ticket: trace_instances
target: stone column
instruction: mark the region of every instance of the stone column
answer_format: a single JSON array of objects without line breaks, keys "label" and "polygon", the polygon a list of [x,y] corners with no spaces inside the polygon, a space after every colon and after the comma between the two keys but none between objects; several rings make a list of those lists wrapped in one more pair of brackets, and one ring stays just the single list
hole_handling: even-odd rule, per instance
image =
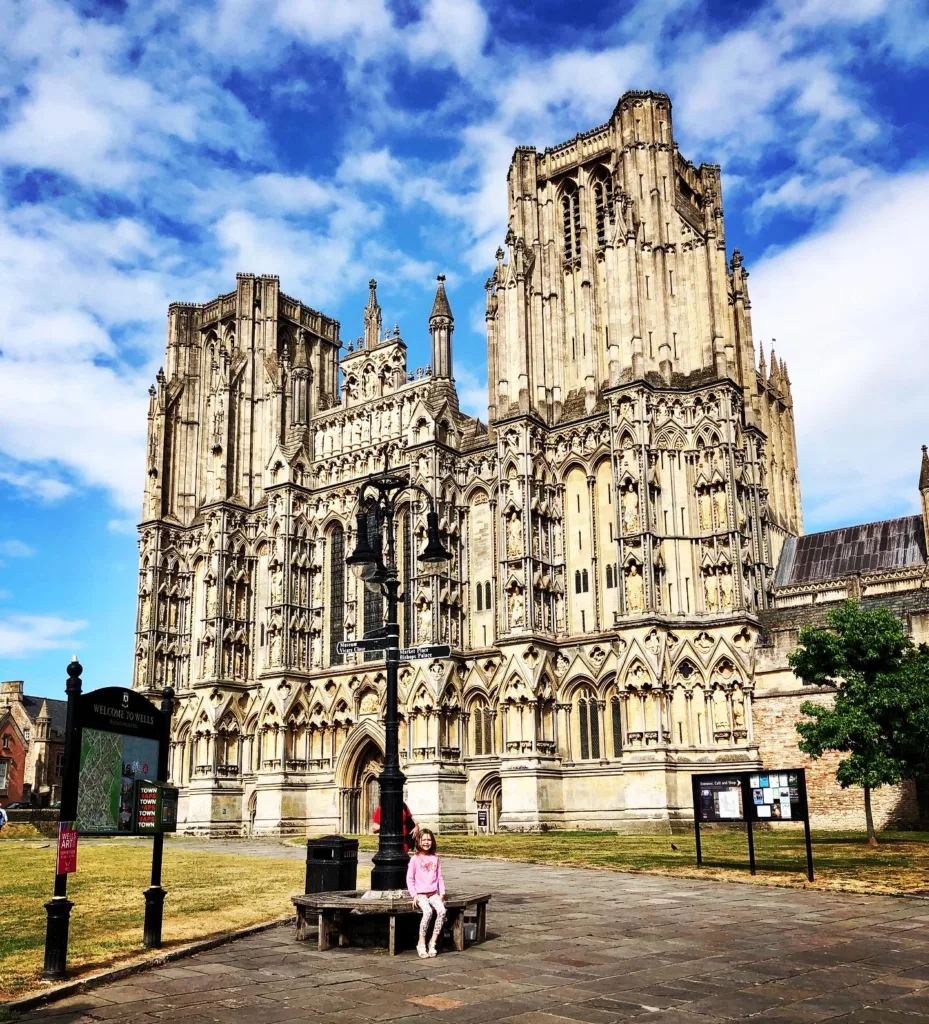
[{"label": "stone column", "polygon": [[598,730],[600,755],[600,759],[603,763],[608,760],[606,741],[605,716],[606,712],[606,701],[596,700],[597,707],[599,712],[598,717]]}]

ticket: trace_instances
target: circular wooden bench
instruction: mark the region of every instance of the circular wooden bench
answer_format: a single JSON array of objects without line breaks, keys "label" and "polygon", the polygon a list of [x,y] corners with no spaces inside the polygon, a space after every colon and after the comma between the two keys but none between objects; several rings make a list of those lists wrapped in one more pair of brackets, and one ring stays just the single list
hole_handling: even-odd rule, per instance
[{"label": "circular wooden bench", "polygon": [[[399,895],[378,894],[372,898],[360,890],[296,895],[291,898],[296,911],[296,939],[306,940],[313,918],[318,924],[318,949],[323,952],[333,945],[348,946],[352,941],[352,925],[360,916],[379,915],[387,918],[386,938],[389,955],[395,955],[397,948],[397,918],[420,918],[421,912],[413,907],[409,894]],[[447,911],[446,927],[450,930],[455,950],[461,951],[465,949],[464,926],[466,909],[475,907],[476,925],[475,942],[482,942],[486,937],[486,908],[491,892],[464,892],[447,893],[445,903]]]}]

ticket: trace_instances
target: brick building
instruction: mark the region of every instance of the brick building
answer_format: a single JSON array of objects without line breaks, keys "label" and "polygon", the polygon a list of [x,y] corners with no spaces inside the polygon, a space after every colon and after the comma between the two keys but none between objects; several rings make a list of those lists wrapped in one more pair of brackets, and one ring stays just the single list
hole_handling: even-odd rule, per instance
[{"label": "brick building", "polygon": [[26,802],[39,807],[54,805],[60,797],[62,762],[67,705],[65,701],[34,697],[24,694],[22,680],[0,682],[0,805],[5,806],[14,802]]}]

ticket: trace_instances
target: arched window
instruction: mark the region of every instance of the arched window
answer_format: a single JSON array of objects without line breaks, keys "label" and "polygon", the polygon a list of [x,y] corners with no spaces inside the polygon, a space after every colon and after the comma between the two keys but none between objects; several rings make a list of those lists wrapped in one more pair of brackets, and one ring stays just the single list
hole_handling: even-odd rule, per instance
[{"label": "arched window", "polygon": [[619,758],[622,752],[622,727],[621,702],[617,696],[613,696],[611,700],[611,717],[614,757]]},{"label": "arched window", "polygon": [[580,570],[575,570],[575,593],[579,595],[582,591],[582,579]]},{"label": "arched window", "polygon": [[600,760],[599,709],[596,700],[589,693],[582,693],[578,703],[578,715],[580,746],[580,755],[582,760],[593,759]]},{"label": "arched window", "polygon": [[486,704],[477,701],[472,708],[473,738],[473,755],[482,756],[492,754],[494,750],[493,725],[490,711]]},{"label": "arched window", "polygon": [[607,223],[612,223],[612,181],[607,178],[598,180],[593,185],[597,239],[598,246],[604,246],[606,242]]},{"label": "arched window", "polygon": [[616,584],[616,575],[613,565],[607,564],[605,573],[606,581],[606,588],[611,589],[615,588]]},{"label": "arched window", "polygon": [[577,187],[572,183],[568,183],[562,197],[562,205],[564,240],[564,259],[571,259],[579,254],[580,236],[580,221],[579,198]]},{"label": "arched window", "polygon": [[492,595],[491,582],[487,580],[484,585],[485,589],[485,609],[489,611],[492,607]]},{"label": "arched window", "polygon": [[584,593],[589,592],[589,577],[588,570],[584,569],[581,574],[582,582],[582,589]]},{"label": "arched window", "polygon": [[478,582],[476,586],[476,610],[479,612],[483,610],[483,583]]},{"label": "arched window", "polygon": [[342,664],[342,656],[338,653],[337,645],[343,638],[345,605],[345,574],[344,531],[341,525],[336,525],[330,533],[330,599],[329,606],[330,626],[329,630],[330,642],[330,665]]}]

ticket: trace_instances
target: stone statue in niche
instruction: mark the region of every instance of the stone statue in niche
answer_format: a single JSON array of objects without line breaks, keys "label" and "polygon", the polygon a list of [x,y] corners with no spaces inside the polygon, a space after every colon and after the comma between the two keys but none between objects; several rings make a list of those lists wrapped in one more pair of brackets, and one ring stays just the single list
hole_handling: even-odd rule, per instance
[{"label": "stone statue in niche", "polygon": [[151,617],[151,596],[147,593],[143,593],[141,600],[140,617],[140,628],[144,630],[149,628]]},{"label": "stone statue in niche", "polygon": [[275,629],[270,632],[269,653],[269,661],[270,665],[275,666],[280,665],[281,661],[281,650],[282,646],[281,635],[279,631]]},{"label": "stone statue in niche", "polygon": [[713,690],[712,700],[714,728],[718,731],[724,731],[729,729],[729,718],[726,695],[722,690],[717,688]]},{"label": "stone statue in niche", "polygon": [[136,681],[137,687],[141,689],[145,689],[146,677],[146,661],[144,655],[140,655],[137,660]]},{"label": "stone statue in niche", "polygon": [[639,527],[639,511],[638,496],[634,485],[630,484],[623,492],[622,499],[622,520],[624,532],[629,533],[638,531]]},{"label": "stone statue in niche", "polygon": [[720,529],[726,529],[728,525],[728,520],[727,499],[726,492],[724,487],[719,487],[714,494],[714,508],[717,526]]},{"label": "stone statue in niche", "polygon": [[431,639],[431,609],[428,603],[424,602],[418,606],[417,617],[417,637],[420,642],[425,642]]},{"label": "stone statue in niche", "polygon": [[234,650],[233,659],[233,677],[237,679],[243,677],[243,651],[241,645],[237,644]]},{"label": "stone statue in niche", "polygon": [[311,643],[311,655],[313,667],[320,667],[322,663],[322,637],[320,631],[316,631],[312,634]]},{"label": "stone statue in niche", "polygon": [[523,624],[523,597],[518,588],[515,588],[509,593],[508,604],[510,624],[511,628]]},{"label": "stone statue in niche", "polygon": [[708,611],[717,611],[719,607],[717,581],[712,569],[706,569],[704,572],[704,582],[705,606]]},{"label": "stone statue in niche", "polygon": [[644,581],[637,564],[633,562],[626,573],[625,585],[626,603],[626,611],[633,613],[638,613],[644,611],[645,604],[644,599]]},{"label": "stone statue in niche", "polygon": [[377,694],[372,691],[368,691],[363,697],[360,704],[360,714],[372,714],[378,712],[378,701]]},{"label": "stone statue in niche", "polygon": [[523,536],[521,515],[517,510],[507,516],[506,534],[507,542],[507,558],[519,558],[522,552],[522,546]]},{"label": "stone statue in niche", "polygon": [[711,503],[710,495],[706,489],[701,488],[698,495],[698,501],[699,523],[701,531],[710,531],[712,528]]},{"label": "stone statue in niche", "polygon": [[719,599],[722,610],[731,610],[733,606],[733,577],[730,569],[725,568],[720,571],[718,579],[719,585]]},{"label": "stone statue in niche", "polygon": [[737,729],[745,729],[745,714],[744,699],[740,688],[733,689],[732,700],[732,707],[734,727]]},{"label": "stone statue in niche", "polygon": [[218,598],[215,580],[209,579],[206,582],[206,613],[207,617],[215,617],[218,613]]}]

